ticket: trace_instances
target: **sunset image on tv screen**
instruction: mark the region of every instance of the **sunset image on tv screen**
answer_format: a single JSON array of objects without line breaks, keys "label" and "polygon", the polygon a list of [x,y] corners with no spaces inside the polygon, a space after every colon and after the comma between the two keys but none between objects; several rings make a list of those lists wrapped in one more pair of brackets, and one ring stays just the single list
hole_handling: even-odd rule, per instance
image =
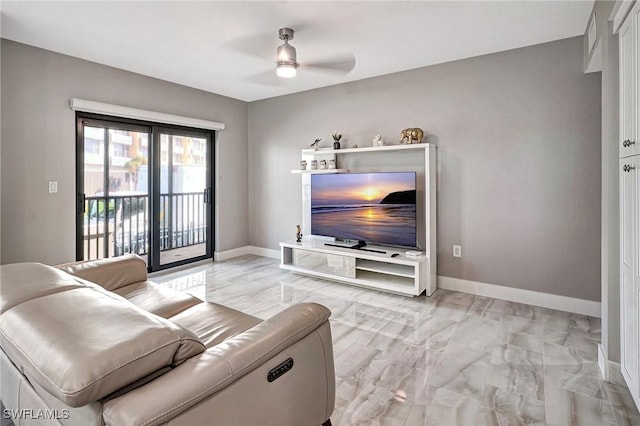
[{"label": "sunset image on tv screen", "polygon": [[414,172],[380,172],[376,173],[316,174],[311,176],[311,234],[316,235],[411,247],[416,247],[416,176]]}]

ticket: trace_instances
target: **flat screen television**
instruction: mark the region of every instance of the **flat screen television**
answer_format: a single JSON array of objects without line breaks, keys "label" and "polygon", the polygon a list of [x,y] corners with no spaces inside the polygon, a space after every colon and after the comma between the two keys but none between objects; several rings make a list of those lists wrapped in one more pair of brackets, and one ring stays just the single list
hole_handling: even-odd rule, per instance
[{"label": "flat screen television", "polygon": [[311,174],[311,231],[312,235],[332,237],[343,240],[357,240],[361,244],[368,243],[407,247],[417,247],[416,224],[416,172],[375,172],[364,173]]}]

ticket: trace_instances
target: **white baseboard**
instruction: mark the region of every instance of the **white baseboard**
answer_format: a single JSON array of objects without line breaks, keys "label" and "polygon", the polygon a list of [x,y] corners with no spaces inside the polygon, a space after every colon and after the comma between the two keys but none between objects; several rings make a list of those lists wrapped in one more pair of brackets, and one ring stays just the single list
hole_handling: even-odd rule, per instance
[{"label": "white baseboard", "polygon": [[[537,306],[596,317],[601,317],[601,304],[598,302],[558,295],[485,283],[442,276],[438,276],[438,288],[462,292]],[[280,251],[256,246],[245,246],[237,248],[214,253],[214,261],[221,261],[245,255],[254,255],[276,259],[280,259]]]},{"label": "white baseboard", "polygon": [[597,344],[598,350],[598,365],[602,376],[604,380],[608,380],[607,357],[601,344]]},{"label": "white baseboard", "polygon": [[270,249],[254,246],[248,246],[251,254],[258,256],[259,256],[270,258],[277,259],[279,260],[281,255],[280,250]]},{"label": "white baseboard", "polygon": [[269,249],[255,246],[245,246],[237,248],[218,252],[214,252],[214,261],[222,261],[241,256],[248,255],[253,255],[277,259],[280,259],[280,251],[278,250]]},{"label": "white baseboard", "polygon": [[598,365],[602,376],[605,381],[621,386],[627,386],[621,372],[621,364],[618,362],[608,360],[607,355],[604,350],[601,344],[598,344]]},{"label": "white baseboard", "polygon": [[237,257],[243,256],[251,253],[249,251],[249,246],[240,247],[228,250],[222,251],[218,251],[214,252],[214,261],[222,261]]},{"label": "white baseboard", "polygon": [[558,295],[491,284],[460,279],[442,276],[438,276],[438,288],[462,292],[537,306],[596,317],[601,317],[601,304],[598,302]]}]

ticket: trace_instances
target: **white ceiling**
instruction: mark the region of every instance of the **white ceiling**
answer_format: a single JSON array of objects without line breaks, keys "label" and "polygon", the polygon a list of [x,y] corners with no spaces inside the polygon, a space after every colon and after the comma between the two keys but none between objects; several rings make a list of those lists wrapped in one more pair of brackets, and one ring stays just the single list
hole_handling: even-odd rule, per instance
[{"label": "white ceiling", "polygon": [[[212,1],[188,2],[142,1],[27,2],[3,0],[0,4],[2,17],[0,31],[2,37],[46,49],[246,101],[252,101],[415,68],[566,38],[583,34],[594,1],[445,1],[441,2],[425,1],[341,1],[277,1]],[[356,64],[352,71],[344,76],[301,68],[294,79],[275,78],[275,49],[281,42],[277,36],[278,28],[288,26],[297,31],[291,44],[297,48],[299,63],[318,62],[331,57],[353,54]]]}]

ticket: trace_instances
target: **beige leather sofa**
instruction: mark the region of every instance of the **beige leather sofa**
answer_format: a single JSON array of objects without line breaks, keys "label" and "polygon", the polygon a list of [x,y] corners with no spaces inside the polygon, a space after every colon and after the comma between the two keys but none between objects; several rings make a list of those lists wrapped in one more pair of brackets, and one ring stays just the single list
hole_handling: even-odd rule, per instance
[{"label": "beige leather sofa", "polygon": [[334,367],[328,309],[320,305],[309,303],[294,305],[264,321],[221,305],[206,302],[148,281],[145,262],[134,254],[116,258],[53,267],[35,263],[10,264],[0,267],[0,397],[5,407],[3,417],[12,419],[17,426],[36,424],[91,425],[310,425],[328,424],[334,405]]}]

